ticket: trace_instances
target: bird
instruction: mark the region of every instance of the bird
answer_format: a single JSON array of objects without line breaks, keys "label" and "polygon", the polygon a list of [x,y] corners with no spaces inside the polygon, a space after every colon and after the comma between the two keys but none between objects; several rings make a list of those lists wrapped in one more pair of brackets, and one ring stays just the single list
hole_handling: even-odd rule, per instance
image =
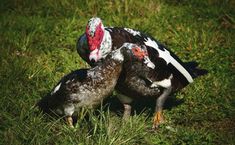
[{"label": "bird", "polygon": [[52,90],[48,94],[38,101],[37,105],[39,109],[46,113],[54,113],[58,115],[65,116],[65,119],[69,126],[73,127],[73,116],[75,112],[79,112],[80,108],[94,108],[100,104],[101,104],[102,100],[108,96],[111,95],[115,87],[124,64],[131,62],[139,62],[145,65],[144,61],[148,56],[146,48],[135,44],[125,43],[120,48],[113,51],[106,57],[104,63],[90,69],[86,68],[75,70],[68,74],[63,77]]},{"label": "bird", "polygon": [[111,52],[123,45],[123,43],[132,43],[145,46],[149,55],[149,60],[146,59],[146,65],[142,65],[137,62],[126,66],[122,71],[115,89],[117,90],[119,100],[123,103],[124,110],[123,119],[130,117],[131,103],[138,97],[154,96],[156,99],[156,105],[152,128],[155,129],[164,121],[163,112],[163,106],[167,98],[173,93],[180,90],[189,84],[193,82],[193,79],[208,73],[207,70],[199,68],[197,61],[184,62],[168,48],[167,48],[151,36],[134,29],[122,27],[104,27],[102,20],[98,17],[92,17],[87,23],[85,32],[78,38],[76,46],[77,47],[77,51],[81,58],[85,61],[92,67],[104,63],[104,58]]}]

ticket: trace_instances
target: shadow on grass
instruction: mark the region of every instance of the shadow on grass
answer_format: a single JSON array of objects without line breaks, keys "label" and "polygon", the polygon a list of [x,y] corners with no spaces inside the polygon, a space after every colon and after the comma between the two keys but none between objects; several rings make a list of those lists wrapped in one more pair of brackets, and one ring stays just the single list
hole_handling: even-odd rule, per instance
[{"label": "shadow on grass", "polygon": [[[156,99],[154,98],[149,98],[143,97],[145,98],[139,98],[138,100],[134,100],[132,104],[132,115],[136,114],[139,115],[144,112],[147,111],[149,117],[153,115],[155,111],[156,101]],[[122,104],[117,97],[110,97],[105,100],[104,101],[103,105],[107,107],[104,108],[105,112],[108,108],[111,112],[115,112],[118,116],[122,116],[124,111],[123,105]],[[178,99],[174,96],[171,97],[166,100],[165,106],[164,104],[164,109],[170,110],[175,107],[184,103],[184,99]]]},{"label": "shadow on grass", "polygon": [[[91,122],[91,118],[93,115],[97,118],[103,117],[102,116],[102,114],[108,111],[109,111],[117,115],[120,119],[121,121],[124,110],[124,109],[122,104],[116,96],[113,96],[106,99],[105,99],[101,106],[99,106],[95,109],[89,113],[89,111],[81,118],[77,116],[73,116],[74,124],[75,126],[78,122],[80,127],[80,125],[82,125],[86,124],[88,126],[89,130],[93,130],[93,126]],[[152,117],[155,111],[155,109],[156,99],[152,98],[141,98],[137,100],[135,100],[133,101],[132,106],[132,114],[130,115],[140,115],[144,112],[147,113],[147,118],[148,118]],[[174,95],[166,100],[166,102],[164,106],[164,110],[171,110],[171,109],[180,105],[183,103],[184,103],[184,99],[177,99]],[[46,122],[54,121],[58,119],[60,120],[61,119],[65,121],[64,117],[56,115],[56,114],[52,112],[48,114],[47,114],[43,117]],[[39,115],[41,113],[43,113],[41,111],[37,110],[35,113]]]}]

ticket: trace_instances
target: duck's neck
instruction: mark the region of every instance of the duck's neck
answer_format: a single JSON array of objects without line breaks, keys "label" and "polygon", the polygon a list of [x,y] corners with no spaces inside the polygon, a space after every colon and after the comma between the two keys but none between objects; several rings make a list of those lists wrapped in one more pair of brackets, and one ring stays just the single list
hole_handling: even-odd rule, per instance
[{"label": "duck's neck", "polygon": [[114,71],[111,69],[119,68],[119,71],[122,67],[122,65],[124,61],[124,57],[122,53],[121,54],[121,49],[118,49],[112,52],[111,53],[111,54],[106,57],[101,67],[103,68],[101,69],[105,69],[109,70],[110,68],[110,71]]},{"label": "duck's neck", "polygon": [[124,60],[124,56],[121,54],[120,49],[114,51],[109,54],[101,64],[95,67],[88,71],[91,73],[92,77],[103,79],[118,79],[119,76],[122,69],[122,65]]},{"label": "duck's neck", "polygon": [[102,56],[106,57],[106,55],[112,51],[112,39],[110,34],[109,31],[105,30],[104,31],[104,36],[100,46],[100,50],[102,54]]}]

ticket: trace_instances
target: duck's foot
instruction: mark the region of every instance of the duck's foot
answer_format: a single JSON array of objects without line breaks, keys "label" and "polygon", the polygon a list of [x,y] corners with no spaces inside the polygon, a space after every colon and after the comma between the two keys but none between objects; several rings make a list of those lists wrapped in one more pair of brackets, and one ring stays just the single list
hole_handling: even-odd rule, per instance
[{"label": "duck's foot", "polygon": [[158,128],[160,124],[164,123],[164,120],[162,111],[157,111],[155,115],[153,120],[153,124],[152,129],[155,130]]},{"label": "duck's foot", "polygon": [[70,116],[66,116],[66,121],[69,126],[69,127],[74,128],[73,123],[73,118]]}]

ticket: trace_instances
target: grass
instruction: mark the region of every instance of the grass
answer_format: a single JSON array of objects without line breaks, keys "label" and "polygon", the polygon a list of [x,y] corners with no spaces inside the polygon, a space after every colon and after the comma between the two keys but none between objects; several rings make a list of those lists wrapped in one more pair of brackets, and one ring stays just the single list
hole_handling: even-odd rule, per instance
[{"label": "grass", "polygon": [[[113,1],[63,0],[50,0],[41,1],[21,0],[2,0],[0,6],[0,44],[0,139],[0,144],[102,144],[200,144],[235,144],[235,99],[234,95],[235,69],[235,45],[234,41],[235,33],[235,3],[231,0],[222,1],[218,0],[158,0],[154,1],[146,0]],[[41,113],[32,106],[53,87],[60,78],[72,70],[88,66],[78,55],[75,48],[76,40],[85,30],[86,22],[93,16],[100,16],[107,26],[123,26],[138,29],[150,34],[166,45],[184,60],[196,60],[211,73],[198,79],[176,95],[177,100],[183,100],[182,104],[165,109],[166,123],[155,132],[149,132],[152,122],[149,109],[140,113],[135,114],[126,122],[122,122],[121,117],[110,109],[100,109],[88,111],[89,117],[85,119],[81,116],[75,129],[70,129],[62,119],[52,118]]]}]

